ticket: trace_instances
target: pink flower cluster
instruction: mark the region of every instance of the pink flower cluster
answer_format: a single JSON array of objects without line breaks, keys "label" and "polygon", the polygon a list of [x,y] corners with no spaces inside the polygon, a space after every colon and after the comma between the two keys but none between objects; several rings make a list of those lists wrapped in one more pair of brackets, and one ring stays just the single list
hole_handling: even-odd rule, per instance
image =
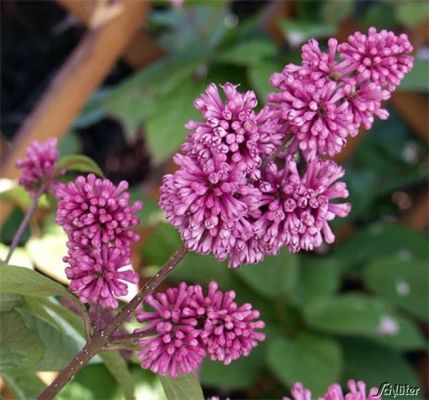
[{"label": "pink flower cluster", "polygon": [[[311,40],[302,47],[302,65],[286,65],[283,72],[272,74],[271,84],[280,91],[267,95],[268,103],[258,112],[256,96],[251,90],[241,94],[235,85],[228,83],[222,86],[223,95],[213,83],[193,104],[202,113],[202,121],[189,121],[186,126],[191,132],[174,160],[179,168],[175,173],[164,176],[159,205],[165,212],[167,220],[178,229],[187,248],[201,254],[212,254],[219,260],[229,259],[229,265],[234,268],[244,264],[260,262],[266,254],[276,254],[283,245],[293,252],[315,249],[325,242],[332,243],[335,238],[329,224],[335,217],[346,217],[352,207],[347,203],[338,203],[338,199],[348,198],[346,184],[338,180],[344,176],[344,169],[333,162],[321,159],[324,155],[334,156],[342,150],[349,136],[356,136],[361,124],[370,129],[375,117],[387,118],[388,114],[380,105],[412,67],[411,46],[406,36],[371,28],[366,36],[358,32],[348,38],[348,42],[340,44],[334,39],[328,40],[328,53],[321,52],[317,41]],[[340,60],[335,57],[338,49]]]},{"label": "pink flower cluster", "polygon": [[136,202],[130,205],[130,196],[127,191],[128,183],[124,181],[115,186],[110,180],[97,178],[94,174],[90,174],[86,177],[80,176],[74,181],[64,184],[58,184],[56,195],[58,199],[57,223],[64,228],[68,236],[68,255],[63,259],[70,265],[66,270],[67,277],[71,280],[70,289],[76,292],[82,302],[96,303],[115,309],[118,305],[117,297],[126,295],[128,291],[127,282],[138,283],[138,275],[129,268],[131,251],[130,247],[131,242],[139,240],[139,236],[130,230],[139,223],[139,219],[133,214],[142,207],[142,202]]},{"label": "pink flower cluster", "polygon": [[145,325],[134,332],[149,335],[138,342],[142,349],[137,353],[143,367],[161,375],[170,375],[175,377],[179,374],[195,371],[202,362],[206,355],[212,359],[228,364],[242,356],[247,356],[257,344],[265,339],[265,335],[257,330],[264,327],[264,322],[258,319],[261,314],[249,304],[236,305],[234,291],[222,292],[215,282],[210,282],[207,296],[200,285],[188,286],[182,282],[177,288],[170,288],[164,293],[159,293],[154,296],[148,296],[145,301],[154,311],[137,311],[137,320]]},{"label": "pink flower cluster", "polygon": [[[338,44],[337,40],[332,38],[328,42],[328,53],[321,52],[317,40],[312,39],[302,47],[302,64],[298,66],[291,64],[286,65],[283,71],[272,75],[270,83],[280,91],[268,95],[268,100],[281,116],[294,138],[293,146],[298,147],[308,159],[323,155],[333,156],[339,153],[345,145],[349,136],[356,136],[361,124],[368,130],[372,125],[375,117],[386,119],[389,113],[381,107],[381,102],[388,99],[405,75],[413,68],[413,57],[409,54],[414,50],[405,34],[397,35],[385,30],[379,32],[374,28],[370,28],[367,35],[357,32],[350,36],[345,43]],[[340,56],[338,62],[336,56],[337,50]]]},{"label": "pink flower cluster", "polygon": [[[362,381],[349,380],[347,385],[348,385],[349,392],[344,394],[340,385],[336,383],[330,386],[327,391],[319,400],[378,400],[382,398],[378,394],[378,388],[371,388],[367,395],[366,392],[366,384]],[[300,383],[296,383],[291,390],[292,398],[294,400],[312,400],[311,392]],[[291,400],[287,397],[284,397],[283,400]]]},{"label": "pink flower cluster", "polygon": [[44,142],[33,141],[27,150],[26,155],[22,160],[17,161],[15,165],[22,171],[21,175],[19,179],[19,184],[23,186],[33,197],[36,194],[43,184],[47,184],[45,191],[51,190],[53,182],[51,181],[55,172],[55,164],[59,157],[59,153],[57,149],[57,139],[52,138]]}]

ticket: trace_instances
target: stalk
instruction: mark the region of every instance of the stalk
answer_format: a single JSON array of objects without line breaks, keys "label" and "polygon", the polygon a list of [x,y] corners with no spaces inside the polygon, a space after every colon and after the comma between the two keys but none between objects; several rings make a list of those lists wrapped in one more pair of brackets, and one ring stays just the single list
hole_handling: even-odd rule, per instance
[{"label": "stalk", "polygon": [[29,223],[37,208],[38,202],[40,197],[46,189],[49,182],[45,182],[47,183],[41,185],[41,186],[34,196],[32,196],[32,200],[30,206],[27,211],[19,227],[14,236],[7,255],[4,262],[8,264],[11,258],[14,251],[18,245]]}]

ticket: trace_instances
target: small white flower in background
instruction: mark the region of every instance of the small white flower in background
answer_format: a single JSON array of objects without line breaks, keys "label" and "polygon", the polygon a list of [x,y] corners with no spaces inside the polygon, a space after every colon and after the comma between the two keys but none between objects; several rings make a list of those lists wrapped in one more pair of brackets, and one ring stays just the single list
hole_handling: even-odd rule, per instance
[{"label": "small white flower in background", "polygon": [[391,317],[387,315],[383,315],[380,320],[379,324],[377,328],[377,332],[381,335],[393,335],[399,332],[399,326],[397,321]]}]

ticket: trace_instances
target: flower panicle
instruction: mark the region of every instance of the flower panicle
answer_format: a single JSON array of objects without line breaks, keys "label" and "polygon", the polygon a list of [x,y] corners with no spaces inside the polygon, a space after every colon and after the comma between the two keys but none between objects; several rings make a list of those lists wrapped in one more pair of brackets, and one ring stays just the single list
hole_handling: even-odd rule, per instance
[{"label": "flower panicle", "polygon": [[44,191],[47,192],[52,190],[55,182],[53,180],[55,173],[55,165],[60,155],[57,146],[57,138],[51,138],[44,142],[33,141],[27,149],[25,157],[17,161],[15,166],[22,171],[19,180],[19,184],[25,188],[29,192],[31,196],[35,196],[37,192],[41,189],[42,185],[46,185]]},{"label": "flower panicle", "polygon": [[57,222],[66,232],[68,236],[68,255],[63,259],[67,263],[66,274],[71,281],[70,289],[77,294],[82,302],[101,305],[107,308],[118,308],[118,297],[126,296],[128,292],[128,285],[138,283],[140,277],[132,269],[130,264],[131,248],[131,243],[138,240],[139,236],[131,230],[139,223],[139,218],[134,214],[142,208],[142,202],[130,203],[130,196],[127,191],[128,183],[124,181],[115,186],[110,180],[98,178],[92,173],[86,177],[80,176],[68,183],[59,183],[56,188],[56,196],[58,200],[57,214],[56,218]]},{"label": "flower panicle", "polygon": [[150,370],[161,375],[169,375],[175,377],[179,374],[188,373],[196,370],[202,362],[205,356],[227,364],[243,356],[247,356],[257,344],[265,339],[264,334],[258,330],[264,328],[264,323],[259,319],[260,313],[249,304],[238,306],[234,300],[236,295],[234,291],[222,292],[215,282],[210,282],[207,295],[200,285],[188,285],[183,282],[177,287],[168,289],[164,292],[146,298],[145,303],[151,307],[153,311],[137,311],[137,320],[143,324],[143,328],[139,328],[134,332],[148,335],[139,341],[140,347],[138,354],[142,367]]},{"label": "flower panicle", "polygon": [[347,217],[352,206],[342,200],[348,197],[347,185],[341,180],[345,171],[333,161],[326,160],[326,156],[332,157],[341,152],[350,137],[357,136],[362,126],[369,130],[376,118],[386,119],[389,113],[381,106],[412,66],[411,46],[406,35],[396,35],[392,32],[370,28],[367,35],[357,32],[343,44],[332,38],[328,40],[328,52],[323,52],[315,38],[302,45],[302,63],[298,65],[288,64],[283,70],[272,75],[269,83],[277,90],[267,94],[268,104],[257,112],[257,100],[253,91],[240,92],[237,85],[227,83],[220,87],[210,83],[207,89],[193,104],[201,114],[202,121],[189,121],[186,126],[189,131],[187,139],[174,159],[179,170],[165,176],[161,187],[160,206],[165,212],[167,221],[177,228],[187,248],[201,254],[212,254],[219,260],[229,259],[230,268],[259,262],[267,255],[277,254],[283,246],[292,252],[311,251],[323,245],[333,243],[335,237],[329,225],[333,219]]}]

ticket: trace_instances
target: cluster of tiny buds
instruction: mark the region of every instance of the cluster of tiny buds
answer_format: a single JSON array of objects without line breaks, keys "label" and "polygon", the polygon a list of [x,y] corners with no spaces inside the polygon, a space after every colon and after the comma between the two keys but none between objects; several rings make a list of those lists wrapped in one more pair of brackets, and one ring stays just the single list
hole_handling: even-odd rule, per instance
[{"label": "cluster of tiny buds", "polygon": [[215,282],[210,282],[207,295],[199,284],[190,286],[183,282],[176,288],[169,288],[166,292],[158,293],[154,296],[148,296],[145,301],[153,311],[137,311],[137,320],[145,325],[134,332],[146,336],[139,341],[141,349],[138,353],[142,367],[150,370],[161,375],[169,375],[175,377],[179,374],[194,372],[198,368],[207,354],[212,360],[220,361],[227,365],[240,357],[249,355],[252,349],[261,341],[265,339],[265,335],[257,330],[264,328],[264,322],[258,319],[261,314],[248,303],[239,306],[235,303],[235,291],[222,292]]},{"label": "cluster of tiny buds", "polygon": [[292,252],[315,249],[325,243],[332,243],[335,238],[329,224],[334,218],[347,216],[351,208],[350,204],[337,201],[349,197],[345,183],[338,181],[344,174],[343,168],[325,158],[339,153],[346,144],[348,137],[357,135],[361,125],[369,130],[375,118],[386,119],[388,115],[381,102],[387,99],[413,65],[412,47],[406,36],[370,28],[367,35],[357,32],[349,37],[348,41],[340,44],[332,37],[328,42],[328,53],[321,51],[318,42],[312,39],[302,47],[302,65],[287,64],[282,72],[272,74],[270,84],[278,90],[267,95],[267,104],[258,112],[256,96],[253,91],[239,92],[236,85],[227,83],[222,86],[223,96],[216,85],[211,84],[193,106],[202,113],[202,121],[190,121],[185,125],[190,132],[187,139],[174,159],[178,167],[177,172],[165,176],[161,189],[160,206],[165,212],[167,220],[178,229],[187,248],[201,254],[211,254],[221,261],[229,257],[229,267],[260,262],[266,254],[277,254],[282,245]]},{"label": "cluster of tiny buds", "polygon": [[51,191],[54,185],[55,165],[59,157],[59,152],[57,149],[57,138],[52,138],[44,142],[33,141],[27,150],[24,158],[16,162],[15,166],[21,170],[21,174],[19,180],[19,184],[23,186],[29,193],[31,196],[35,196],[41,188],[45,192]]},{"label": "cluster of tiny buds", "polygon": [[57,185],[56,194],[58,200],[57,213],[57,222],[66,232],[68,236],[68,255],[63,259],[69,265],[66,269],[66,275],[71,280],[70,289],[76,293],[82,302],[100,304],[105,307],[114,308],[118,307],[118,298],[127,295],[129,283],[138,283],[140,277],[130,268],[131,242],[139,240],[139,236],[130,229],[139,223],[139,219],[134,213],[142,208],[142,202],[136,202],[130,205],[130,196],[127,191],[129,183],[122,181],[116,187],[110,180],[98,178],[92,173],[86,177],[80,176],[73,181],[65,184],[61,183]]}]

